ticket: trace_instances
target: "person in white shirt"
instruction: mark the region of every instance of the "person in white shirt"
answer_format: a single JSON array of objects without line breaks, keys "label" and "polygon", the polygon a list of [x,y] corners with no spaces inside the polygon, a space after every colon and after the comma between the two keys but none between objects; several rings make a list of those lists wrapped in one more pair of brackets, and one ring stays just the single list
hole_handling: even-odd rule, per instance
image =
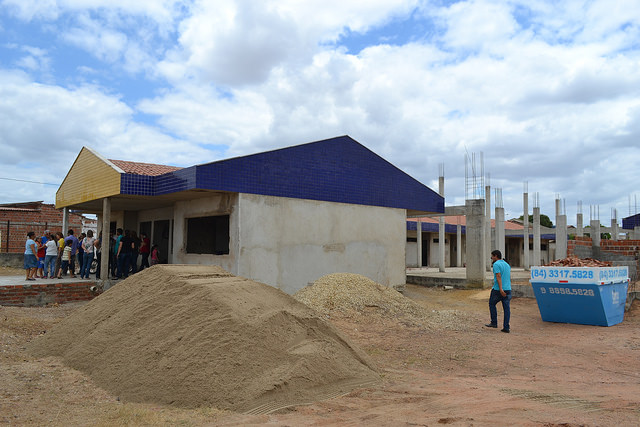
[{"label": "person in white shirt", "polygon": [[84,252],[84,257],[82,267],[80,273],[80,278],[89,279],[90,269],[94,256],[94,248],[95,239],[93,236],[93,231],[88,229],[86,237],[82,241],[81,245]]},{"label": "person in white shirt", "polygon": [[58,253],[58,249],[56,239],[54,235],[50,234],[46,243],[46,249],[44,265],[44,278],[50,277],[48,278],[55,279],[55,269]]}]

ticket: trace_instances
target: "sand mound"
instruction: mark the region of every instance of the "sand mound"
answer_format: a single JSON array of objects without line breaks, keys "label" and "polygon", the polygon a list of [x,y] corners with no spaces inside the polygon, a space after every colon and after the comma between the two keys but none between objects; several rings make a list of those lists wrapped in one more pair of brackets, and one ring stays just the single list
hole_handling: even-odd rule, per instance
[{"label": "sand mound", "polygon": [[351,345],[336,329],[318,317],[317,313],[275,288],[232,275],[218,267],[186,265],[158,265],[128,278],[75,312],[32,343],[31,352],[39,356],[61,356],[66,364],[90,375],[97,385],[128,401],[157,403],[187,407],[207,406],[254,413],[265,413],[287,406],[309,402],[346,393],[357,387],[374,383],[379,378],[365,354]]},{"label": "sand mound", "polygon": [[400,318],[409,323],[429,327],[463,330],[468,324],[465,314],[454,310],[429,310],[411,300],[392,288],[380,284],[364,276],[350,273],[336,273],[322,276],[312,284],[298,291],[293,297],[319,312],[328,315],[337,312],[345,315],[374,314],[386,317]]}]

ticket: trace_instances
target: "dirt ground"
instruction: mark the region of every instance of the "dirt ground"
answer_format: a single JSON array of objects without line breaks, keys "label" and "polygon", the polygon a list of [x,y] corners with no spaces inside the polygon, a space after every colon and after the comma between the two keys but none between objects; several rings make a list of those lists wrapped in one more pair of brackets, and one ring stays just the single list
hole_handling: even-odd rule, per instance
[{"label": "dirt ground", "polygon": [[0,307],[0,423],[15,425],[223,425],[325,426],[332,425],[418,426],[446,424],[460,426],[516,425],[533,426],[621,426],[640,425],[640,302],[634,302],[623,323],[612,327],[602,327],[541,322],[535,299],[515,298],[512,303],[512,332],[508,334],[482,326],[488,319],[488,291],[444,290],[407,285],[405,295],[432,310],[457,310],[464,313],[467,324],[457,330],[441,328],[429,329],[406,325],[400,321],[367,314],[351,318],[334,317],[331,321],[369,354],[381,372],[382,382],[375,387],[357,390],[344,396],[259,416],[233,413],[207,408],[191,410],[148,404],[126,403],[93,385],[89,377],[80,372],[67,368],[56,358],[36,359],[26,351],[26,344],[77,308],[79,303],[39,308]]}]

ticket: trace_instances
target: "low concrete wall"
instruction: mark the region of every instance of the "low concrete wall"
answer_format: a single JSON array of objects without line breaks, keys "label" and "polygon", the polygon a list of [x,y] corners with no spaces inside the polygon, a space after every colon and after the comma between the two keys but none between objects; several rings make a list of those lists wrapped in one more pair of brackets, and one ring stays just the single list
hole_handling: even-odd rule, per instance
[{"label": "low concrete wall", "polygon": [[416,285],[428,287],[448,286],[452,286],[458,289],[468,289],[466,278],[456,278],[438,277],[434,277],[411,275],[406,275],[406,283]]},{"label": "low concrete wall", "polygon": [[14,253],[0,253],[0,267],[24,268],[24,254]]},{"label": "low concrete wall", "polygon": [[[432,277],[407,275],[407,283],[427,287],[452,286],[457,289],[478,289],[467,286],[466,279],[462,278],[448,278]],[[535,298],[532,286],[529,284],[522,284],[512,283],[512,297]]]}]

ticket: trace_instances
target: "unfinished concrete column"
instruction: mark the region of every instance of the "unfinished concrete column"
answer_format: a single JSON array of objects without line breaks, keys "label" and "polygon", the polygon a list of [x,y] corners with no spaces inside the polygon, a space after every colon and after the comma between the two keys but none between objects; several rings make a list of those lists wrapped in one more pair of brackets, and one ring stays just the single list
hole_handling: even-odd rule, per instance
[{"label": "unfinished concrete column", "polygon": [[640,238],[640,226],[634,226],[634,228],[631,234],[631,240],[639,240]]},{"label": "unfinished concrete column", "polygon": [[69,225],[69,211],[68,207],[64,207],[63,210],[62,225],[62,229],[61,231],[65,237],[66,237]]},{"label": "unfinished concrete column", "polygon": [[[446,246],[445,231],[445,217],[440,215],[439,220],[439,243],[438,247],[439,251],[439,272],[445,272],[445,250]],[[439,180],[439,195],[444,198],[444,168],[442,164]]]},{"label": "unfinished concrete column", "polygon": [[582,213],[578,213],[576,218],[577,222],[576,231],[576,236],[581,237],[585,236],[584,235],[583,222],[583,215]]},{"label": "unfinished concrete column", "polygon": [[418,219],[416,223],[417,248],[417,268],[421,268],[423,264],[422,259],[422,223],[420,219]]},{"label": "unfinished concrete column", "polygon": [[556,259],[563,259],[567,257],[567,226],[566,215],[559,215],[557,220],[556,231]]},{"label": "unfinished concrete column", "polygon": [[456,266],[458,267],[462,267],[462,239],[461,224],[458,223],[456,229],[457,241],[456,262]]},{"label": "unfinished concrete column", "polygon": [[104,198],[103,201],[102,224],[101,249],[100,272],[100,283],[104,291],[110,287],[109,274],[110,228],[111,199],[107,198]]},{"label": "unfinished concrete column", "polygon": [[614,218],[612,218],[611,221],[611,239],[614,241],[618,241],[618,237],[619,233],[617,220]]},{"label": "unfinished concrete column", "polygon": [[528,203],[528,193],[526,190],[523,194],[523,208],[524,213],[523,218],[523,252],[524,250],[523,266],[525,270],[529,270],[530,264],[529,255],[529,226]]},{"label": "unfinished concrete column", "polygon": [[591,220],[590,222],[590,226],[591,230],[590,231],[592,242],[592,246],[595,247],[600,247],[600,236],[601,232],[600,227],[600,221],[596,219],[597,220]]},{"label": "unfinished concrete column", "polygon": [[485,271],[485,263],[484,258],[486,258],[484,240],[485,213],[484,199],[476,199],[474,200],[466,200],[466,276],[467,286],[472,287],[480,288],[484,287]]},{"label": "unfinished concrete column", "polygon": [[538,266],[542,264],[541,259],[541,239],[540,216],[540,207],[534,207],[533,210],[533,259],[531,265],[534,266]]},{"label": "unfinished concrete column", "polygon": [[567,226],[566,215],[563,214],[562,209],[561,200],[556,198],[556,259],[563,259],[567,257]]},{"label": "unfinished concrete column", "polygon": [[582,201],[578,201],[577,205],[576,226],[576,236],[580,237],[584,237],[583,220],[582,205]]},{"label": "unfinished concrete column", "polygon": [[505,259],[505,235],[504,212],[504,207],[495,207],[495,223],[496,245],[496,249],[500,251]]},{"label": "unfinished concrete column", "polygon": [[[485,188],[485,253],[490,254],[492,250],[491,247],[491,197],[491,189],[489,185],[486,185]],[[485,267],[486,271],[491,271],[492,268],[490,256],[487,256],[485,262]]]}]

